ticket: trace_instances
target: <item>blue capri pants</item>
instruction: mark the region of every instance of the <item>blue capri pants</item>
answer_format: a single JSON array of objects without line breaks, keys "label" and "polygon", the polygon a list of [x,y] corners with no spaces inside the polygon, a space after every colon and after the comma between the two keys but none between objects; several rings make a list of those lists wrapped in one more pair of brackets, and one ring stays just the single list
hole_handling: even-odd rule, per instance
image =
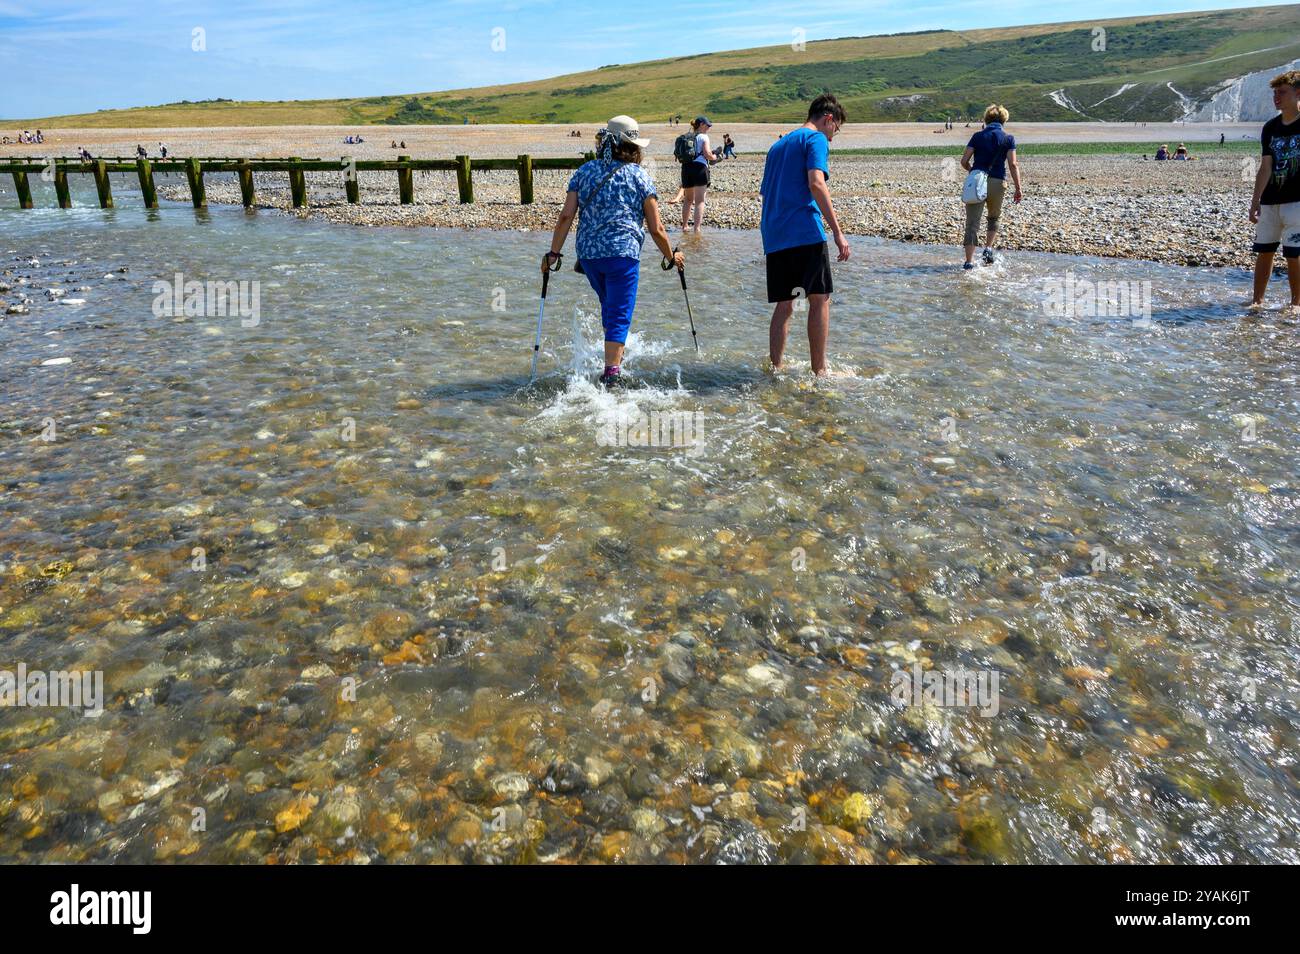
[{"label": "blue capri pants", "polygon": [[636,299],[640,267],[640,258],[616,257],[581,259],[583,271],[601,303],[601,315],[606,341],[621,344],[626,343]]}]

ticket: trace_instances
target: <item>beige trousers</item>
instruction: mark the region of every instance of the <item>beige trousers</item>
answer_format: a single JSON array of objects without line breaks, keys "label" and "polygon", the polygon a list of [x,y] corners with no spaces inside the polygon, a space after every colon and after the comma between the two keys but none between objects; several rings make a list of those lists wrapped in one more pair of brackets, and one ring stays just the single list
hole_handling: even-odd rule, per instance
[{"label": "beige trousers", "polygon": [[966,221],[963,246],[978,245],[978,235],[981,213],[987,205],[987,227],[989,232],[996,230],[1006,189],[1005,179],[997,179],[990,177],[987,181],[987,198],[985,202],[966,204]]}]

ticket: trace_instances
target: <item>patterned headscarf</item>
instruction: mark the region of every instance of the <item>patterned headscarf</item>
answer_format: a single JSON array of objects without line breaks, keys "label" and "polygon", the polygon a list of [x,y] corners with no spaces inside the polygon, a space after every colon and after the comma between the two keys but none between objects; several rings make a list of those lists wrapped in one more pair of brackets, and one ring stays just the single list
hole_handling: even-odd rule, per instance
[{"label": "patterned headscarf", "polygon": [[602,160],[612,160],[614,147],[619,137],[616,135],[610,135],[605,127],[601,127],[597,134],[599,141],[596,154],[596,158]]}]

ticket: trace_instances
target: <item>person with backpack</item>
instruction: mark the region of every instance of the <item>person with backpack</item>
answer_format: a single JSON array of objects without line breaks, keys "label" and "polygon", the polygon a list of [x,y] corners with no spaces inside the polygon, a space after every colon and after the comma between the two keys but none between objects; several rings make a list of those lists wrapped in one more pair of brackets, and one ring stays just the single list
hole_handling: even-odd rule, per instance
[{"label": "person with backpack", "polygon": [[972,269],[981,215],[987,207],[987,227],[983,262],[990,265],[995,261],[993,252],[1006,186],[1005,180],[1009,169],[1014,185],[1013,203],[1019,203],[1022,198],[1020,174],[1014,137],[1006,133],[1003,127],[1010,117],[1004,106],[994,104],[985,109],[983,129],[971,137],[961,160],[962,168],[968,172],[962,195],[966,210],[966,222],[963,240],[965,259],[963,270]]},{"label": "person with backpack", "polygon": [[708,133],[711,123],[705,116],[699,116],[691,124],[692,132],[679,136],[674,145],[674,156],[681,165],[681,183],[683,192],[682,207],[682,229],[684,233],[690,229],[692,205],[694,207],[694,229],[696,233],[700,232],[706,193],[710,182],[709,164],[715,160],[709,142]]},{"label": "person with backpack", "polygon": [[621,365],[636,299],[642,249],[647,229],[660,252],[679,269],[684,267],[683,256],[673,250],[660,216],[654,182],[641,165],[648,140],[640,138],[638,123],[627,115],[614,116],[604,128],[596,158],[583,164],[570,179],[564,205],[555,224],[550,249],[542,258],[541,271],[555,267],[575,218],[578,222],[576,270],[584,274],[599,298],[604,335],[604,370],[599,382],[607,388],[622,385]]}]

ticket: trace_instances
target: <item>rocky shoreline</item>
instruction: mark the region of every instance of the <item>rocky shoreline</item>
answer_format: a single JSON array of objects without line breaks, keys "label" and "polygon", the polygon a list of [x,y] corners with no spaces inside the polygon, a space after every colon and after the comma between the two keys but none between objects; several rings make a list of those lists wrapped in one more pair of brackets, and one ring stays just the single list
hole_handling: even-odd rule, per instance
[{"label": "rocky shoreline", "polygon": [[[1246,216],[1253,171],[1250,156],[1218,156],[1192,162],[1153,162],[1134,156],[1044,156],[1022,162],[1025,200],[1018,206],[1005,205],[1000,243],[1004,249],[1146,260],[1192,266],[1249,267],[1253,229]],[[536,204],[521,206],[514,172],[475,172],[475,204],[459,205],[454,173],[417,173],[414,205],[400,206],[392,173],[361,173],[361,204],[347,205],[340,175],[308,174],[309,209],[293,213],[284,175],[258,176],[258,207],[354,225],[551,230],[570,173],[539,171],[535,177]],[[962,235],[963,209],[959,195],[963,172],[951,158],[934,156],[841,156],[831,155],[831,186],[838,214],[847,233],[925,244],[957,245]],[[705,228],[756,229],[759,223],[762,157],[754,154],[715,165],[704,219]],[[677,189],[678,168],[671,160],[653,159],[648,162],[673,228],[679,221],[679,207],[667,205]],[[233,177],[211,176],[207,188],[209,203],[239,203],[239,189]],[[189,200],[185,185],[169,185],[161,193],[175,201]]]}]

